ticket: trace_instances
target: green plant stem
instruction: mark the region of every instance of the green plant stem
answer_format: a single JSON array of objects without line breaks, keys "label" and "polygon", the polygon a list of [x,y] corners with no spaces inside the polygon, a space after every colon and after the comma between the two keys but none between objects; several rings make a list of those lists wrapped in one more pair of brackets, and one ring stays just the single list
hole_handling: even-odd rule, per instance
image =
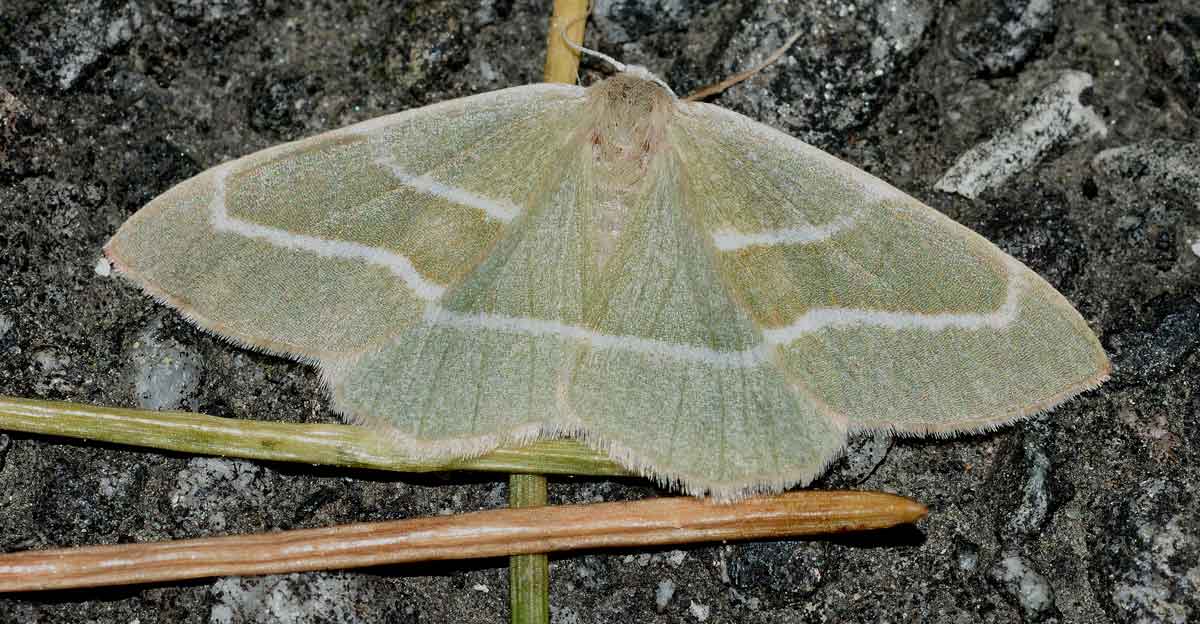
[{"label": "green plant stem", "polygon": [[[510,607],[512,624],[549,624],[549,572],[548,555],[543,553],[510,556]],[[509,507],[514,508],[540,507],[547,505],[547,479],[544,475],[514,474],[509,477]]]},{"label": "green plant stem", "polygon": [[574,440],[547,440],[520,447],[505,447],[473,459],[446,461],[424,460],[401,456],[384,434],[362,427],[344,425],[298,424],[224,418],[185,412],[154,411],[0,396],[0,429],[146,447],[195,454],[406,472],[470,471],[600,476],[629,476],[623,467]]}]

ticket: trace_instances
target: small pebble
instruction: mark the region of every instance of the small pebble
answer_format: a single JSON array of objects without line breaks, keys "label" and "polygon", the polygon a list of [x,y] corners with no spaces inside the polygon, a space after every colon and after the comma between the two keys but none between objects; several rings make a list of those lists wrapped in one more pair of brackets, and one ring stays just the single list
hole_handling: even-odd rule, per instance
[{"label": "small pebble", "polygon": [[1026,622],[1038,622],[1052,618],[1056,611],[1054,603],[1055,597],[1053,589],[1047,579],[1025,559],[1017,553],[1005,553],[990,571],[990,577],[1019,607]]},{"label": "small pebble", "polygon": [[675,592],[675,585],[669,578],[659,582],[655,596],[656,611],[663,612],[673,597]]}]

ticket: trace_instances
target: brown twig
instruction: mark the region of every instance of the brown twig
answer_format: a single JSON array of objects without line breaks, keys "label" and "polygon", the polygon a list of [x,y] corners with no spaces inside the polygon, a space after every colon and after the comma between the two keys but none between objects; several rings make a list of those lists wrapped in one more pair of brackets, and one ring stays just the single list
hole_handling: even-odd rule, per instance
[{"label": "brown twig", "polygon": [[792,36],[762,63],[755,67],[735,74],[715,84],[704,87],[683,98],[686,101],[698,101],[722,92],[732,86],[752,77],[781,58],[786,51],[796,42],[803,33],[799,32]]},{"label": "brown twig", "polygon": [[249,535],[140,544],[32,551],[0,555],[0,592],[45,590],[158,582],[231,575],[251,575],[348,568],[436,560],[467,559],[571,550],[785,537],[884,528],[918,520],[926,514],[925,506],[900,496],[875,492],[804,491],[722,505],[687,497],[658,498],[644,501],[483,511],[458,515]]}]

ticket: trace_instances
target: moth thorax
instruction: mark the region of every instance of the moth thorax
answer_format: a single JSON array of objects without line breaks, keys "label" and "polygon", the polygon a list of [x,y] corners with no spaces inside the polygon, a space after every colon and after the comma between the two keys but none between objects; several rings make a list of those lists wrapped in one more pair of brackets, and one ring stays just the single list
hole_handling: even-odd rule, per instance
[{"label": "moth thorax", "polygon": [[627,74],[619,74],[591,87],[588,91],[589,108],[587,138],[592,146],[594,159],[601,172],[611,177],[613,182],[631,185],[644,174],[651,160],[665,149],[665,129],[675,108],[675,98],[662,86],[651,81]]},{"label": "moth thorax", "polygon": [[597,269],[601,269],[614,252],[627,224],[631,207],[639,201],[639,195],[646,191],[647,174],[657,156],[666,150],[665,129],[675,108],[675,97],[657,83],[629,74],[619,74],[591,87],[588,91],[589,112],[585,140],[590,144],[595,174],[602,194],[594,218],[593,240],[594,260]]}]

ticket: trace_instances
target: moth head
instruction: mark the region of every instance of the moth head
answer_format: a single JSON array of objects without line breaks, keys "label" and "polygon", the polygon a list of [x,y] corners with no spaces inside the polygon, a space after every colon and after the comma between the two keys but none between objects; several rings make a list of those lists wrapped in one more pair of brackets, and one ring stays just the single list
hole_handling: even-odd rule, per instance
[{"label": "moth head", "polygon": [[591,145],[597,162],[619,172],[640,173],[654,156],[666,149],[665,133],[668,122],[676,110],[677,100],[671,90],[643,68],[629,66],[635,71],[624,71],[588,88],[589,123],[586,129],[586,139]]}]

